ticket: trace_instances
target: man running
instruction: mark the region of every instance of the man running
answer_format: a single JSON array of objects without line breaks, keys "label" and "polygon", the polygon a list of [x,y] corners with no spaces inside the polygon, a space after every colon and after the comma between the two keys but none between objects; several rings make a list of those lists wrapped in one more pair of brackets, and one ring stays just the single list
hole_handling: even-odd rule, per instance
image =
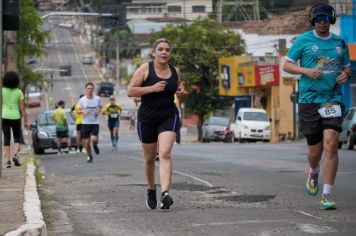
[{"label": "man running", "polygon": [[85,92],[85,96],[80,99],[78,103],[79,113],[83,114],[83,120],[81,133],[83,141],[83,144],[86,150],[88,155],[87,162],[92,163],[93,161],[93,157],[91,153],[91,145],[90,141],[92,141],[94,152],[98,155],[100,151],[97,145],[98,144],[99,126],[99,121],[98,117],[101,112],[102,105],[99,97],[94,94],[94,83],[88,82],[85,86],[86,91]]},{"label": "man running", "polygon": [[[333,7],[325,3],[318,3],[311,8],[310,13],[310,22],[314,29],[299,36],[287,54],[286,61],[283,67],[284,71],[294,74],[301,74],[299,87],[300,93],[298,102],[300,126],[307,140],[308,148],[309,173],[305,187],[308,194],[312,196],[317,195],[319,187],[318,182],[320,159],[324,157],[323,169],[324,179],[324,183],[322,195],[320,203],[323,210],[336,209],[336,205],[331,197],[331,193],[335,180],[339,162],[338,151],[339,134],[342,130],[342,122],[345,108],[343,101],[342,84],[348,81],[351,73],[348,47],[343,39],[334,34],[330,33],[330,24],[335,24],[335,11]],[[295,63],[300,59],[300,66]]]},{"label": "man running", "polygon": [[67,115],[65,109],[64,111],[65,103],[62,99],[61,101],[59,101],[57,105],[57,109],[52,112],[51,116],[54,121],[55,121],[56,125],[56,143],[58,151],[58,155],[62,155],[64,153],[61,149],[61,140],[65,138],[67,141],[67,145],[71,154],[72,150],[71,143],[71,138],[69,134],[69,128],[67,120]]},{"label": "man running", "polygon": [[[76,128],[77,134],[76,138],[76,142],[77,148],[76,146],[76,151],[81,153],[82,151],[83,153],[83,148],[82,144],[81,133],[83,119],[83,115],[79,113],[78,102],[75,104],[74,104],[71,110],[71,115],[73,119],[75,119]],[[79,99],[83,97],[84,95],[85,94],[81,94],[79,97]],[[85,149],[84,150],[85,152]]]},{"label": "man running", "polygon": [[113,95],[111,95],[109,99],[109,101],[103,108],[103,114],[108,116],[108,127],[110,131],[110,133],[112,144],[113,150],[117,150],[117,146],[119,138],[120,117],[120,114],[122,110],[122,108],[121,104],[117,101]]}]

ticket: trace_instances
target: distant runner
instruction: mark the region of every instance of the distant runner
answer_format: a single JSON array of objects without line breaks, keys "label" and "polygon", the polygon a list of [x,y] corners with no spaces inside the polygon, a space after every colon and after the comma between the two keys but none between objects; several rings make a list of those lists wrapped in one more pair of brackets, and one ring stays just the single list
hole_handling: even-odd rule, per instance
[{"label": "distant runner", "polygon": [[116,101],[115,97],[112,94],[109,99],[109,101],[103,108],[103,114],[108,116],[108,127],[110,131],[110,133],[112,144],[113,150],[117,150],[118,146],[117,148],[119,137],[120,117],[120,115],[122,111],[122,107],[120,103]]}]

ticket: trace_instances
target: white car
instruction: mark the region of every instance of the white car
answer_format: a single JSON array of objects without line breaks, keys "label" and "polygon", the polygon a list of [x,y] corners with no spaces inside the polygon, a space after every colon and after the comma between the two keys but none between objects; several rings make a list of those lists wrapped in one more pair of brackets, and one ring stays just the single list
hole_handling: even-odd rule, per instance
[{"label": "white car", "polygon": [[270,121],[266,111],[262,109],[252,108],[240,108],[237,115],[235,125],[234,134],[236,139],[240,142],[249,140],[254,141],[262,141],[269,142],[271,134]]}]

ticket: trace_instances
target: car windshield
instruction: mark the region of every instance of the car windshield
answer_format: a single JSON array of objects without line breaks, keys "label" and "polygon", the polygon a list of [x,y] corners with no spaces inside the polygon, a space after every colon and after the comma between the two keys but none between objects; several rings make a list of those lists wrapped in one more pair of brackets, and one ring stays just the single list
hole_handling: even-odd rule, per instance
[{"label": "car windshield", "polygon": [[243,120],[250,121],[268,121],[268,118],[266,113],[260,112],[245,112],[243,116]]},{"label": "car windshield", "polygon": [[[39,117],[39,125],[55,125],[55,121],[51,118],[51,113],[42,113]],[[66,115],[67,113],[67,120],[70,125],[74,125],[75,123],[73,119],[67,111]]]},{"label": "car windshield", "polygon": [[225,118],[216,117],[212,117],[209,119],[209,123],[210,125],[223,126],[228,126],[229,124],[229,119]]}]

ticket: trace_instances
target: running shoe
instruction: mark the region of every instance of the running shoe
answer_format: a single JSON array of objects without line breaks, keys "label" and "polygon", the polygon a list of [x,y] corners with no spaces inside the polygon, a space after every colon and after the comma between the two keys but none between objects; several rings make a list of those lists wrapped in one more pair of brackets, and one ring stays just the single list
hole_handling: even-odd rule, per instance
[{"label": "running shoe", "polygon": [[306,182],[305,189],[308,194],[312,196],[318,195],[317,194],[319,189],[318,182],[318,173],[314,174],[310,172],[309,171],[309,175]]},{"label": "running shoe", "polygon": [[12,159],[16,167],[17,166],[21,166],[20,162],[19,161],[19,157],[15,154],[13,158]]},{"label": "running shoe", "polygon": [[98,147],[97,144],[93,144],[93,148],[96,155],[97,155],[101,152],[100,151]]},{"label": "running shoe", "polygon": [[333,202],[333,201],[330,194],[323,194],[321,199],[320,201],[321,209],[326,210],[332,210],[337,209],[335,202]]},{"label": "running shoe", "polygon": [[10,160],[6,162],[6,168],[11,168],[11,161]]},{"label": "running shoe", "polygon": [[168,192],[164,192],[162,195],[161,200],[161,204],[160,208],[163,209],[169,209],[172,204],[173,204],[173,200],[172,198]]},{"label": "running shoe", "polygon": [[156,194],[156,190],[157,189],[153,190],[148,189],[147,192],[147,196],[146,205],[149,209],[153,209],[152,210],[157,208],[158,203],[157,202]]},{"label": "running shoe", "polygon": [[87,158],[87,163],[92,163],[93,162],[93,158],[90,154]]}]

